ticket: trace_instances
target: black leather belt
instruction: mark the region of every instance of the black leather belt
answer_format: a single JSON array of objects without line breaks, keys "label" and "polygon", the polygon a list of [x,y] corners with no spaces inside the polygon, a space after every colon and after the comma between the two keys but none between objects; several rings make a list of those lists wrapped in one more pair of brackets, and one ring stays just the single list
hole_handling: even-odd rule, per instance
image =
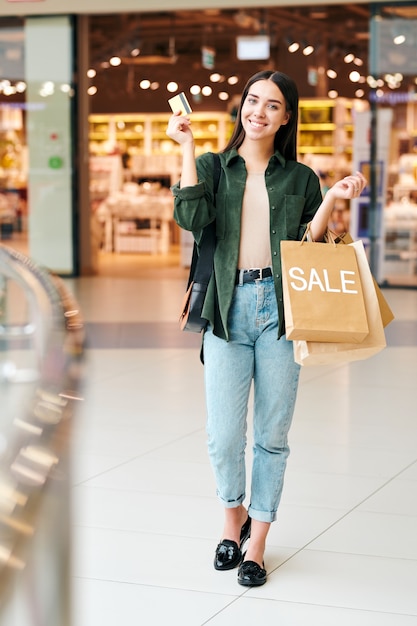
[{"label": "black leather belt", "polygon": [[251,282],[273,276],[271,267],[267,267],[265,268],[256,268],[245,270],[237,270],[236,275],[236,284]]}]

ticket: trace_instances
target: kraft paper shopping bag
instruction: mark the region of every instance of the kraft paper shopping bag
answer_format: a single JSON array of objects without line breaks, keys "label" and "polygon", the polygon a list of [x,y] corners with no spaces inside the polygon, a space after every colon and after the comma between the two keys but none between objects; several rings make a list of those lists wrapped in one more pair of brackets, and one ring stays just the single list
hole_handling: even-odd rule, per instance
[{"label": "kraft paper shopping bag", "polygon": [[355,251],[364,292],[366,311],[369,327],[369,334],[360,344],[356,343],[314,342],[297,340],[293,342],[294,358],[297,363],[304,366],[330,364],[334,364],[366,359],[376,354],[386,347],[386,341],[379,302],[374,280],[370,270],[362,240],[345,246]]},{"label": "kraft paper shopping bag", "polygon": [[342,342],[362,342],[369,332],[363,293],[355,251],[351,246],[328,243],[303,241],[281,241],[281,250],[283,291],[286,331],[286,338],[292,340],[298,339],[311,341]]}]

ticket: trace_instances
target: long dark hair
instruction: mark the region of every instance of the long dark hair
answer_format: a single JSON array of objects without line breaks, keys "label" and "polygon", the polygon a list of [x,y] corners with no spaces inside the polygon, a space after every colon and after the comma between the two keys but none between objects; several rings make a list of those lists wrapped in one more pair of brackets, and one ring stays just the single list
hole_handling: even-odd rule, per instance
[{"label": "long dark hair", "polygon": [[242,94],[241,99],[237,113],[237,117],[234,129],[231,137],[223,151],[224,152],[234,148],[238,149],[243,142],[245,135],[241,119],[241,110],[251,87],[255,83],[261,80],[272,80],[279,89],[285,98],[286,110],[290,115],[288,123],[280,127],[275,136],[274,143],[274,149],[279,151],[287,160],[297,160],[297,137],[298,115],[298,105],[299,99],[297,86],[291,78],[282,72],[270,70],[265,70],[255,74],[248,80]]}]

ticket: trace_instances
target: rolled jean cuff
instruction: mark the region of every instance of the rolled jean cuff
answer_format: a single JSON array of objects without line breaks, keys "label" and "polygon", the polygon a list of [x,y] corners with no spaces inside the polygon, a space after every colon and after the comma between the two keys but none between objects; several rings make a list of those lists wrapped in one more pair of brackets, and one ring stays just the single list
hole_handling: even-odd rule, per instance
[{"label": "rolled jean cuff", "polygon": [[277,511],[261,511],[254,509],[249,505],[248,511],[248,515],[254,520],[262,522],[271,523],[275,521],[277,517]]},{"label": "rolled jean cuff", "polygon": [[217,495],[222,504],[223,504],[224,508],[236,508],[240,506],[244,502],[245,498],[245,494],[242,495],[242,496],[235,500],[231,501],[228,501],[224,500],[217,492]]}]

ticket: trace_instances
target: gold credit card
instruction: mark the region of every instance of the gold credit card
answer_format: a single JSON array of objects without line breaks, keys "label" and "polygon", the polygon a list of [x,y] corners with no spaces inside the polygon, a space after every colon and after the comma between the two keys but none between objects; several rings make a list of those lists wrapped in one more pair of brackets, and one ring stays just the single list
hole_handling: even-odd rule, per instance
[{"label": "gold credit card", "polygon": [[175,96],[169,99],[168,102],[173,112],[176,113],[181,110],[181,115],[186,115],[192,112],[191,107],[183,91]]}]

